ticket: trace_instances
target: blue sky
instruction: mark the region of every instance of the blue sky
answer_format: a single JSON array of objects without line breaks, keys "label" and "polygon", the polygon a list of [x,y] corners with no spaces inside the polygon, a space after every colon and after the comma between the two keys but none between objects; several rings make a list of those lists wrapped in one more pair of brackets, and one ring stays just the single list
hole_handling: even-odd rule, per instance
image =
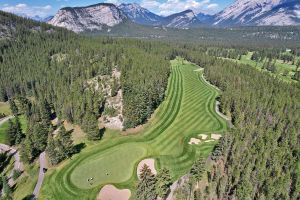
[{"label": "blue sky", "polygon": [[37,16],[44,17],[55,14],[57,10],[63,7],[70,6],[85,6],[102,2],[106,2],[118,4],[123,3],[131,3],[135,2],[140,4],[144,7],[155,13],[162,15],[167,15],[189,9],[193,9],[196,13],[201,12],[213,14],[221,10],[225,7],[232,3],[235,0],[0,0],[0,9],[9,12],[30,17]]}]

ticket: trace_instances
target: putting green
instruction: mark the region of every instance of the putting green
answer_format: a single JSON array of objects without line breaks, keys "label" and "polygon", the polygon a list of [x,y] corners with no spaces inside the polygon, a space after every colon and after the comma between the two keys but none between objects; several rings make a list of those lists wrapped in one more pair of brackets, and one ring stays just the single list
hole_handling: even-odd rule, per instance
[{"label": "putting green", "polygon": [[[136,171],[137,165],[140,161],[146,158],[155,158],[158,169],[164,167],[169,169],[174,180],[187,173],[193,163],[200,155],[207,156],[213,149],[217,141],[195,145],[188,145],[190,138],[197,138],[199,134],[222,133],[227,130],[227,123],[215,111],[215,100],[218,95],[218,91],[207,83],[202,78],[202,71],[194,71],[200,67],[178,58],[175,60],[171,61],[171,73],[165,100],[156,111],[154,119],[146,125],[147,128],[137,135],[125,136],[104,139],[94,145],[90,145],[72,159],[67,161],[62,165],[55,169],[50,169],[47,174],[42,190],[41,199],[94,199],[102,186],[106,184],[114,184],[121,188],[127,188],[131,190],[134,199],[134,192],[137,179]],[[87,180],[89,177],[94,179],[92,186]]]},{"label": "putting green", "polygon": [[[100,156],[96,154],[88,158],[83,164],[76,167],[71,175],[71,180],[73,184],[81,188],[88,189],[100,184],[109,183],[115,183],[122,182],[127,180],[131,177],[135,162],[139,159],[142,159],[146,154],[146,150],[143,146],[136,143],[129,143],[117,146],[104,153]],[[88,181],[89,178],[93,178],[93,180]]]}]

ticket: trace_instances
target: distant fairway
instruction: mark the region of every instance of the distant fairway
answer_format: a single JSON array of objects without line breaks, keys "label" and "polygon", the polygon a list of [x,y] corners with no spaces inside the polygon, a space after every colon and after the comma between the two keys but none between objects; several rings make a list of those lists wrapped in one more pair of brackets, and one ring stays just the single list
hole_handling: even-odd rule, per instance
[{"label": "distant fairway", "polygon": [[[131,189],[134,195],[135,184],[137,180],[136,169],[138,163],[145,158],[155,158],[157,167],[159,168],[164,167],[170,169],[172,177],[175,180],[186,173],[200,154],[207,156],[212,150],[217,141],[202,143],[198,145],[188,145],[190,138],[195,137],[202,133],[209,135],[212,133],[217,133],[221,134],[227,130],[227,124],[215,111],[215,99],[219,93],[211,86],[206,84],[201,77],[202,71],[194,71],[200,67],[179,59],[172,61],[172,72],[170,77],[166,99],[158,109],[153,120],[146,125],[147,128],[140,134],[129,136],[121,136],[114,138],[104,139],[96,144],[90,145],[72,159],[55,169],[49,171],[42,189],[41,199],[94,199],[102,186],[106,184],[114,184],[119,187]],[[87,182],[88,177],[94,179],[92,183]]]}]

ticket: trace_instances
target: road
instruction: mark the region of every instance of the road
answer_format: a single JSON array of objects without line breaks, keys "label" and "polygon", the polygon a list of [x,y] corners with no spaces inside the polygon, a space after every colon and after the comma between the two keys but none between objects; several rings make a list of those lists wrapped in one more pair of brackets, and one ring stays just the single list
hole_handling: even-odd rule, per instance
[{"label": "road", "polygon": [[4,123],[10,119],[14,118],[14,116],[8,116],[6,117],[5,117],[1,119],[0,120],[0,126]]},{"label": "road", "polygon": [[[12,147],[9,146],[4,144],[0,144],[0,151],[5,151],[5,152],[9,151],[9,154],[13,155],[15,160],[14,165],[14,170],[21,171],[25,170],[24,169],[23,163],[22,163],[20,159],[20,155],[18,151]],[[9,176],[9,180],[8,182],[10,186],[13,186],[15,183],[13,179],[12,180],[13,171],[12,171]]]},{"label": "road", "polygon": [[39,175],[38,180],[33,192],[34,198],[37,199],[40,192],[41,187],[44,179],[45,174],[44,169],[47,169],[48,168],[48,164],[46,158],[46,153],[44,152],[42,152],[39,157],[40,167],[39,171]]}]

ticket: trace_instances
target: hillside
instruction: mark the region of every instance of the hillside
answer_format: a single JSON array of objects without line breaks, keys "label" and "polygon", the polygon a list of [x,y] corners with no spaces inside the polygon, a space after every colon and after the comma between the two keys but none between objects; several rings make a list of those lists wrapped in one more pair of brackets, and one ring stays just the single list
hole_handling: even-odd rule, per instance
[{"label": "hillside", "polygon": [[113,4],[99,3],[101,4],[97,4],[84,7],[75,7],[73,8],[69,7],[60,9],[58,12],[48,23],[55,26],[63,27],[78,33],[81,32],[89,31],[102,30],[105,26],[112,27],[116,25],[121,23],[127,17]]},{"label": "hillside", "polygon": [[260,25],[258,26],[267,25],[274,25],[278,26],[289,25],[300,25],[300,14],[299,16],[300,8],[300,2],[296,0],[236,0],[233,4],[226,8],[222,11],[214,16],[213,24],[217,26],[238,26],[245,25],[249,26]]},{"label": "hillside", "polygon": [[[300,128],[300,35],[299,27],[260,27],[181,29],[162,26],[148,26],[135,23],[127,19],[113,26],[103,25],[105,29],[88,31],[88,33],[77,34],[66,29],[0,12],[1,39],[0,44],[0,109],[0,121],[6,116],[16,119],[0,125],[0,139],[17,150],[26,171],[13,172],[13,157],[6,152],[0,151],[1,168],[0,199],[96,199],[108,194],[107,199],[180,199],[300,199],[300,189],[300,142],[299,138]],[[35,190],[35,186],[43,188]]]}]

